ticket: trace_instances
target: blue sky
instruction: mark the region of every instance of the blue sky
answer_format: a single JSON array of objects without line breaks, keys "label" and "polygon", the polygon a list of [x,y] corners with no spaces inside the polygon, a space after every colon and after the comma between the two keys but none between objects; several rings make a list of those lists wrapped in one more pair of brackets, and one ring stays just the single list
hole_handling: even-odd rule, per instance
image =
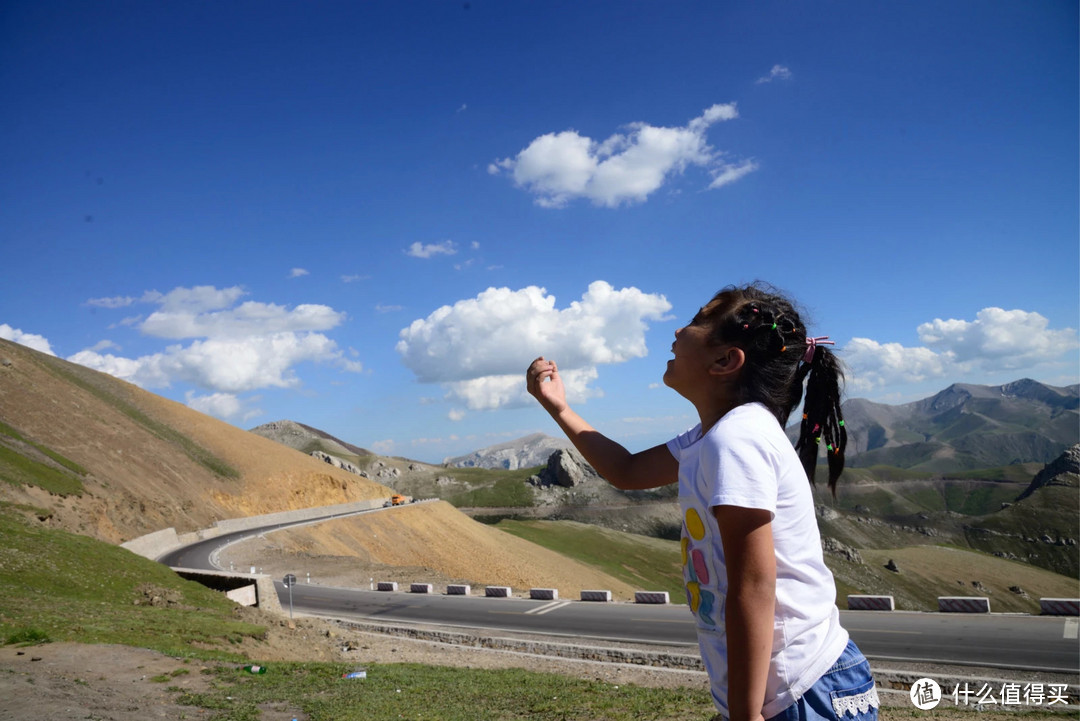
[{"label": "blue sky", "polygon": [[1078,196],[1078,23],[1076,2],[955,2],[653,3],[545,2],[11,2],[0,11],[0,336],[88,365],[246,428],[288,417],[382,453],[432,461],[556,426],[524,394],[523,369],[539,353],[560,361],[580,413],[633,450],[662,442],[695,422],[691,406],[659,383],[674,331],[723,285],[764,279],[790,292],[809,312],[812,332],[833,337],[848,366],[847,395],[894,403],[922,398],[954,382],[999,384],[1026,376],[1061,386],[1078,381]]}]

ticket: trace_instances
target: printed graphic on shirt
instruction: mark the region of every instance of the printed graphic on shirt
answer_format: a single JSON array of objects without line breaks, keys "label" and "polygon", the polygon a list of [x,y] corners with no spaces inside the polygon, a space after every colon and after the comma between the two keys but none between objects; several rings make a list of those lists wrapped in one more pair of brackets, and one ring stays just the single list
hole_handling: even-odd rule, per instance
[{"label": "printed graphic on shirt", "polygon": [[690,507],[684,513],[681,543],[682,557],[687,600],[692,612],[705,624],[716,627],[717,596],[713,591],[701,588],[708,585],[712,579],[709,565],[706,560],[706,537],[705,526],[697,509]]}]

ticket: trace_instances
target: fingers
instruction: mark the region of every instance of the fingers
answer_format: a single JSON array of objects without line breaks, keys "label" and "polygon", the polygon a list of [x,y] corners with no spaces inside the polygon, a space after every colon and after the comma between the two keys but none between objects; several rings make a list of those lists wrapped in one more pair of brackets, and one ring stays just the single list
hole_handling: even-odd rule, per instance
[{"label": "fingers", "polygon": [[542,355],[532,362],[527,370],[527,387],[531,392],[542,383],[547,380],[557,376],[558,372],[556,362],[545,360]]}]

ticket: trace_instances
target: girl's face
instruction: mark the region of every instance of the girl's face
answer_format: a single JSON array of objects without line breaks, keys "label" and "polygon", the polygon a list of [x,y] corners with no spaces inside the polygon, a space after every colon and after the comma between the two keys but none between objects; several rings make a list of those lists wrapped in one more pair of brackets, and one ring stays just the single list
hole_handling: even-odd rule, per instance
[{"label": "girl's face", "polygon": [[701,320],[700,312],[691,323],[675,331],[675,340],[671,348],[674,358],[668,361],[663,378],[665,384],[692,402],[694,397],[706,389],[709,376],[709,369],[717,357],[716,348],[710,341],[711,328]]}]

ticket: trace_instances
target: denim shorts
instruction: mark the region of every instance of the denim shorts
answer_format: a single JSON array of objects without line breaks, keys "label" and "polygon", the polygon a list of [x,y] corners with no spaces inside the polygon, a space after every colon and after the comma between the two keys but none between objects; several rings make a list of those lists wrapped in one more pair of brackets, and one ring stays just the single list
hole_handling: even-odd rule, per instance
[{"label": "denim shorts", "polygon": [[876,721],[878,717],[879,697],[867,660],[851,640],[835,664],[804,693],[795,703],[768,721],[846,721],[850,719],[857,721]]}]

